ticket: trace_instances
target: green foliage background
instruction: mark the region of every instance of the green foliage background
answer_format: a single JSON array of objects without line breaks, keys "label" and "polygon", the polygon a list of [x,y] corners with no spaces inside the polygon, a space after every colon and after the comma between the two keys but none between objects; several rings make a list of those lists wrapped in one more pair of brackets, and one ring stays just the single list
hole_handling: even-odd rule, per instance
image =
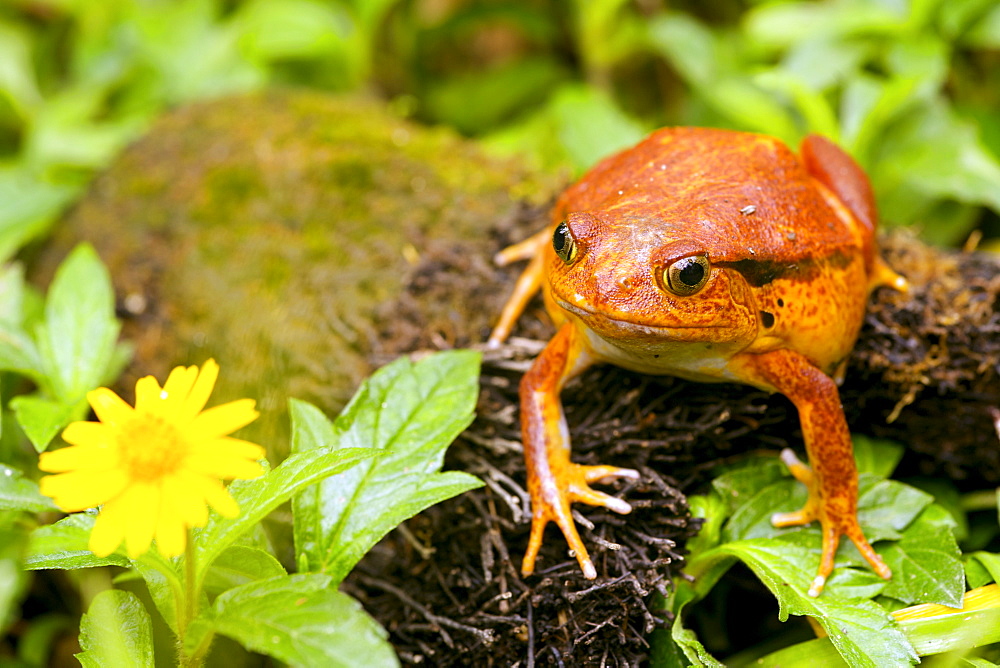
[{"label": "green foliage background", "polygon": [[0,6],[0,221],[0,256],[8,257],[28,239],[39,236],[93,175],[168,106],[268,85],[306,86],[337,91],[365,91],[385,98],[399,112],[431,124],[447,124],[502,151],[525,153],[542,166],[582,171],[606,153],[635,141],[652,128],[670,124],[712,125],[770,133],[794,143],[811,130],[840,141],[872,175],[887,223],[917,225],[933,242],[956,243],[982,222],[995,234],[1000,203],[1000,67],[1000,7],[990,0],[832,0],[821,2],[602,0],[10,0]]}]

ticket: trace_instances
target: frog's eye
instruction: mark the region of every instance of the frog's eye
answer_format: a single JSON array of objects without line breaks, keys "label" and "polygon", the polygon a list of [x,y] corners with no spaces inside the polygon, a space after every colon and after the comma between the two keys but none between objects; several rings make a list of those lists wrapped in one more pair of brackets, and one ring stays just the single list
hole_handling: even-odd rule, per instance
[{"label": "frog's eye", "polygon": [[555,229],[552,240],[554,250],[561,260],[568,265],[573,263],[577,257],[578,251],[577,244],[566,222],[562,221]]},{"label": "frog's eye", "polygon": [[664,272],[664,279],[669,290],[678,295],[685,296],[693,294],[704,286],[710,275],[710,263],[705,255],[697,255],[679,259],[668,266]]}]

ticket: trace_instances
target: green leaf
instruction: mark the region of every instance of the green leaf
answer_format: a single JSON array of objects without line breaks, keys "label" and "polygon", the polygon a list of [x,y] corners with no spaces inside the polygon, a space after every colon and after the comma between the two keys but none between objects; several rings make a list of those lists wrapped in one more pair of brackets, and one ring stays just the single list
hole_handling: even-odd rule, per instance
[{"label": "green leaf", "polygon": [[288,574],[275,557],[261,549],[239,545],[233,545],[225,550],[217,557],[205,576],[204,587],[205,592],[214,597],[229,589],[252,582]]},{"label": "green leaf", "polygon": [[334,451],[316,450],[293,454],[275,469],[256,479],[235,481],[229,485],[229,492],[240,507],[240,515],[233,519],[225,518],[215,513],[211,515],[205,528],[194,534],[196,554],[198,588],[200,588],[208,569],[219,555],[233,544],[245,533],[253,529],[266,515],[304,489],[330,476],[344,471],[377,454],[375,450],[360,448],[342,448]]},{"label": "green leaf", "polygon": [[77,189],[54,185],[44,182],[26,170],[19,168],[0,169],[0,202],[5,203],[0,209],[0,262],[8,260],[26,243],[44,233],[54,221],[63,208],[77,193]]},{"label": "green leaf", "polygon": [[301,403],[293,404],[293,451],[302,452],[333,447],[371,446],[382,452],[380,457],[369,460],[302,493],[294,500],[295,538],[298,561],[311,571],[329,574],[339,583],[360,559],[377,542],[400,523],[431,505],[483,484],[473,476],[459,472],[439,473],[447,446],[472,420],[478,389],[479,354],[471,351],[452,351],[435,354],[415,364],[403,357],[381,369],[365,382],[331,428],[318,412]]},{"label": "green leaf", "polygon": [[[747,564],[775,596],[779,604],[779,617],[783,622],[790,615],[809,615],[822,625],[841,654],[850,665],[859,667],[902,666],[915,664],[917,657],[910,644],[888,614],[874,602],[840,596],[833,584],[818,597],[809,597],[806,592],[814,575],[815,560],[809,550],[779,540],[762,538],[728,543],[700,555],[699,560],[709,562],[726,557],[735,557]],[[692,560],[688,570],[695,571],[703,567]]]},{"label": "green leaf", "polygon": [[881,477],[888,477],[894,471],[904,452],[904,447],[898,443],[888,440],[874,438],[854,434],[852,438],[856,463],[859,473],[869,473]]},{"label": "green leaf", "polygon": [[883,594],[911,604],[918,603],[937,603],[953,607],[961,607],[964,592],[965,578],[960,552],[951,529],[953,525],[950,515],[938,506],[931,506],[904,532],[901,539],[880,549],[880,553],[894,574],[887,584]]},{"label": "green leaf", "polygon": [[21,472],[0,463],[0,511],[11,510],[18,510],[30,512],[42,512],[56,510],[53,501],[39,492],[38,484],[32,480],[25,478]]},{"label": "green leaf", "polygon": [[119,590],[106,590],[96,596],[81,620],[80,645],[83,651],[75,655],[84,668],[111,666],[122,668],[146,666],[154,667],[154,661],[151,619],[138,598],[132,593]]},{"label": "green leaf", "polygon": [[28,586],[29,578],[22,566],[23,555],[27,540],[25,530],[16,524],[15,516],[20,513],[0,512],[0,635],[18,618],[19,604]]},{"label": "green leaf", "polygon": [[0,264],[0,323],[15,329],[24,322],[23,305],[25,291],[24,268],[20,263],[13,262],[5,264]]},{"label": "green leaf", "polygon": [[[900,628],[920,656],[938,654],[948,651],[964,650],[1000,641],[1000,609],[988,609],[900,622]],[[760,668],[811,668],[818,666],[838,665],[840,658],[829,638],[820,638],[788,647],[759,659],[752,664]],[[969,664],[979,666],[978,662]],[[944,665],[956,665],[950,662]],[[982,665],[993,665],[988,662]]]},{"label": "green leaf", "polygon": [[6,370],[30,376],[37,381],[42,377],[40,356],[34,343],[26,333],[6,322],[0,321],[0,370]]},{"label": "green leaf", "polygon": [[176,607],[177,601],[183,598],[182,588],[183,584],[173,562],[167,562],[155,552],[151,552],[131,564],[136,572],[141,576],[158,611],[173,632],[177,634],[177,614]]},{"label": "green leaf", "polygon": [[24,567],[30,570],[47,569],[74,569],[113,565],[127,567],[131,564],[129,559],[123,555],[115,553],[103,558],[96,557],[89,549],[89,537],[96,517],[88,513],[75,513],[53,524],[37,528],[30,536]]},{"label": "green leaf", "polygon": [[399,665],[386,633],[362,608],[356,600],[336,590],[330,577],[318,574],[297,574],[280,576],[247,584],[230,590],[220,595],[209,610],[196,623],[200,628],[189,638],[188,651],[210,630],[234,639],[248,649],[268,655],[287,663],[309,666],[342,666],[375,667]]},{"label": "green leaf", "polygon": [[[801,134],[788,109],[776,99],[773,93],[759,86],[744,68],[745,55],[738,51],[738,35],[717,35],[702,23],[685,14],[676,11],[661,13],[651,21],[649,31],[651,46],[671,62],[685,81],[707,105],[742,129],[772,134],[787,142],[792,142]],[[811,109],[817,109],[815,99]]]},{"label": "green leaf", "polygon": [[115,356],[116,342],[120,328],[114,312],[114,295],[109,275],[93,248],[87,244],[80,244],[70,254],[57,271],[47,297],[45,309],[45,322],[39,327],[36,338],[46,376],[50,379],[55,398],[65,404],[78,402],[88,391],[104,382]]},{"label": "green leaf", "polygon": [[631,118],[619,107],[610,96],[592,87],[567,85],[562,87],[554,96],[552,102],[552,112],[557,120],[560,143],[579,170],[591,167],[599,160],[618,150],[631,146],[641,140],[647,133],[647,128]]},{"label": "green leaf", "polygon": [[747,504],[752,497],[769,484],[789,478],[789,473],[777,457],[757,457],[741,462],[739,466],[721,474],[712,481],[712,486],[726,504],[730,513]]},{"label": "green leaf", "polygon": [[254,0],[241,7],[235,19],[236,28],[240,31],[240,44],[242,53],[252,59],[263,61],[278,59],[317,57],[342,50],[345,42],[356,29],[351,17],[342,6],[312,0]]},{"label": "green leaf", "polygon": [[59,432],[72,421],[84,418],[87,402],[83,399],[67,403],[51,400],[39,396],[23,395],[14,398],[10,403],[19,424],[37,451],[43,452]]},{"label": "green leaf", "polygon": [[970,585],[974,587],[981,586],[990,582],[1000,582],[1000,555],[983,551],[977,551],[970,554],[966,555],[970,561],[974,561],[982,566],[987,573],[990,579],[985,580],[974,584],[970,581]]},{"label": "green leaf", "polygon": [[454,76],[435,82],[429,91],[425,102],[429,112],[435,120],[446,123],[467,134],[480,134],[516,116],[527,108],[546,98],[564,76],[563,70],[551,58],[533,57],[519,60],[483,71],[478,69],[463,76]]}]

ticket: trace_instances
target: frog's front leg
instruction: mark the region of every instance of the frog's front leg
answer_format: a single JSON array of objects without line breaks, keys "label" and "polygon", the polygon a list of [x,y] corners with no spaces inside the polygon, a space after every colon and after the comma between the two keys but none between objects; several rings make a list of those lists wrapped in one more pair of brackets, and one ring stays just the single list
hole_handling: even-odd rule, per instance
[{"label": "frog's front leg", "polygon": [[610,466],[582,466],[570,462],[570,439],[560,396],[564,383],[594,363],[573,323],[565,323],[548,344],[522,379],[520,389],[522,435],[532,507],[532,524],[529,542],[522,564],[522,574],[532,574],[546,525],[552,520],[560,528],[577,559],[585,577],[591,579],[596,578],[596,570],[580,537],[571,514],[571,503],[577,501],[606,508],[622,514],[631,512],[631,506],[625,501],[592,489],[589,483],[614,478],[638,478],[638,471]]},{"label": "frog's front leg", "polygon": [[835,556],[841,536],[847,536],[880,577],[888,580],[892,572],[867,541],[857,521],[857,474],[850,435],[836,385],[833,380],[800,354],[789,350],[779,350],[767,353],[738,355],[731,363],[731,367],[745,382],[786,395],[798,410],[811,469],[793,457],[783,456],[793,475],[808,487],[809,497],[804,507],[796,512],[775,514],[771,519],[775,526],[795,526],[819,519],[822,533],[822,549],[819,569],[808,593],[818,597],[833,570]]}]

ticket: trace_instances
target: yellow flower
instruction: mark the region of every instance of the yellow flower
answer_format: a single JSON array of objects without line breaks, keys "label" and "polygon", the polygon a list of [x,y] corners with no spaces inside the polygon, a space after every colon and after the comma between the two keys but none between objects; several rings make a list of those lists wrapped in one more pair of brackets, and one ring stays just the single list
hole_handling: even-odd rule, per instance
[{"label": "yellow flower", "polygon": [[108,388],[98,388],[86,396],[100,422],[73,422],[63,431],[63,439],[73,446],[40,455],[39,468],[59,475],[45,476],[40,483],[42,493],[53,498],[62,511],[71,512],[102,506],[89,540],[89,548],[99,557],[110,555],[125,540],[128,555],[134,559],[146,552],[155,536],[160,553],[169,558],[184,552],[188,527],[203,527],[209,518],[206,502],[224,517],[236,517],[240,510],[220,479],[250,479],[264,473],[258,460],[265,456],[262,446],[227,436],[259,417],[252,399],[242,399],[202,411],[215,385],[220,367],[209,359],[200,371],[197,366],[174,368],[163,387],[150,375],[137,381],[134,409]]}]

